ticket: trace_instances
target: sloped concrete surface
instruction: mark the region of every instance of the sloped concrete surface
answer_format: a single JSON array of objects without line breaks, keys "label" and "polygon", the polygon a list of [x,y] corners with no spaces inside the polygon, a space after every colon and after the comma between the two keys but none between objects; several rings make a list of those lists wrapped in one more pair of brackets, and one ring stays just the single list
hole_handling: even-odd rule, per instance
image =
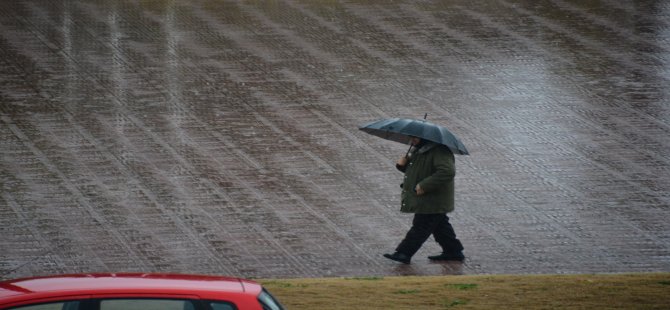
[{"label": "sloped concrete surface", "polygon": [[[511,273],[584,273],[670,271],[670,5],[665,1],[448,1],[0,1],[0,279],[56,273],[108,271],[184,272],[257,277],[294,277]],[[406,267],[387,260],[380,255],[393,250],[408,228],[412,217],[399,213],[399,175],[393,164],[407,146],[376,138],[357,130],[365,122],[388,117],[422,117],[426,112],[430,121],[446,126],[465,142],[471,156],[457,156],[457,210],[449,216],[466,249],[465,263],[431,263],[425,257],[440,251],[431,239]]]}]

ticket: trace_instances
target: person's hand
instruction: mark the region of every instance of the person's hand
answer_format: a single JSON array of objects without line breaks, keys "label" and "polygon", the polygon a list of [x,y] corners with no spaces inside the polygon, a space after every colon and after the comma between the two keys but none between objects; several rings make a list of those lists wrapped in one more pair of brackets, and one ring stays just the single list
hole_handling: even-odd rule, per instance
[{"label": "person's hand", "polygon": [[396,163],[397,165],[401,166],[405,166],[407,164],[408,160],[406,156],[404,156],[400,158]]},{"label": "person's hand", "polygon": [[425,194],[425,191],[421,188],[419,184],[417,184],[415,188],[415,191],[418,196]]}]

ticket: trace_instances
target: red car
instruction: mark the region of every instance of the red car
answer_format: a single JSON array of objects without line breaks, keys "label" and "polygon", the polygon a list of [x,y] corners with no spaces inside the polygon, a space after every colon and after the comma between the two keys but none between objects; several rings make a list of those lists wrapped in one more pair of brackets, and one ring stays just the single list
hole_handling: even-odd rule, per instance
[{"label": "red car", "polygon": [[274,297],[257,282],[236,278],[215,276],[172,274],[146,274],[132,273],[112,274],[81,274],[17,279],[0,282],[0,309],[43,310],[210,310],[242,310],[247,309],[268,310],[280,310],[284,309]]}]

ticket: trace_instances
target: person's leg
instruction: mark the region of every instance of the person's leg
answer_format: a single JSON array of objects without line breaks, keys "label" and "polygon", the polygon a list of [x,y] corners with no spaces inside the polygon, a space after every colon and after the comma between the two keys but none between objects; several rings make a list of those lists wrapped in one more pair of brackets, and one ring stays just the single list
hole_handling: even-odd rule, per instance
[{"label": "person's leg", "polygon": [[461,242],[457,237],[452,225],[449,222],[448,216],[442,215],[436,225],[433,234],[436,242],[441,246],[443,250],[442,254],[428,257],[431,259],[436,260],[463,260],[464,258],[462,252],[464,248]]},{"label": "person's leg", "polygon": [[396,249],[396,252],[402,253],[411,258],[420,248],[433,232],[442,219],[438,214],[415,214],[411,228]]}]

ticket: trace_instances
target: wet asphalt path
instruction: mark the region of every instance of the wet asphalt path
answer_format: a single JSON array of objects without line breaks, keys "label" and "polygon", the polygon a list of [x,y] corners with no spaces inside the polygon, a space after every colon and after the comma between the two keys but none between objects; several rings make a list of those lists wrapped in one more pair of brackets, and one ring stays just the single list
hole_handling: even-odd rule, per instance
[{"label": "wet asphalt path", "polygon": [[[262,2],[214,1],[0,1],[0,278],[71,272],[119,271],[213,273],[249,277],[293,277],[510,273],[582,273],[670,271],[670,63],[670,4],[664,1],[465,1],[360,1],[290,1]],[[393,249],[409,227],[411,216],[399,214],[399,174],[392,165],[407,147],[368,135],[357,129],[360,124],[386,117],[423,117],[449,127],[468,146],[471,156],[457,156],[456,212],[449,214],[468,255],[465,263],[431,263],[424,257],[440,250],[431,239],[407,267],[387,261],[380,255]]]}]

